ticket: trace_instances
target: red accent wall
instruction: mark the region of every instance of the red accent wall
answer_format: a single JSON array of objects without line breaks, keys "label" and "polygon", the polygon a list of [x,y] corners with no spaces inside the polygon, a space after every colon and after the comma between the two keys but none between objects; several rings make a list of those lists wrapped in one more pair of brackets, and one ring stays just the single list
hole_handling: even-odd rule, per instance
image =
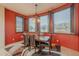
[{"label": "red accent wall", "polygon": [[73,49],[78,51],[79,50],[78,45],[79,41],[78,43],[79,38],[78,40],[79,37],[76,35],[71,35],[59,34],[55,34],[53,35],[54,39],[59,40],[61,45],[65,47]]},{"label": "red accent wall", "polygon": [[24,38],[22,33],[16,33],[16,29],[15,31],[16,25],[16,16],[23,16],[25,20],[27,17],[23,15],[22,15],[7,9],[5,9],[5,45],[12,44],[10,43],[15,43],[15,42],[23,40],[23,38]]}]

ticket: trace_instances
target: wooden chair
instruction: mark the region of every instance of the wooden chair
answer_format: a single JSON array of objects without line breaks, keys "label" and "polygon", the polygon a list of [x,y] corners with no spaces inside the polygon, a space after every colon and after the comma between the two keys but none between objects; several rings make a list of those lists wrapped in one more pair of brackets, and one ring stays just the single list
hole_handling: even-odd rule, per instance
[{"label": "wooden chair", "polygon": [[24,38],[24,45],[27,47],[29,44],[29,35],[25,35]]},{"label": "wooden chair", "polygon": [[33,35],[29,35],[28,39],[28,43],[29,42],[27,47],[23,50],[21,56],[24,56],[27,51],[27,55],[28,53],[29,52],[33,50],[31,49],[35,49],[35,53],[36,51],[36,50],[35,46],[36,48],[35,43],[35,36]]}]

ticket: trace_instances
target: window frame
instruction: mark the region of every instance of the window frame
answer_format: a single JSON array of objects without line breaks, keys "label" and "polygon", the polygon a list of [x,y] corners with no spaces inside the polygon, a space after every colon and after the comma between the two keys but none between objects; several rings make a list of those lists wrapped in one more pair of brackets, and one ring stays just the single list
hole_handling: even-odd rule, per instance
[{"label": "window frame", "polygon": [[15,28],[16,26],[15,30],[17,33],[21,33],[24,32],[24,20],[23,16],[15,16],[17,17],[21,17],[22,19],[22,31],[17,31],[17,19],[15,18],[16,23],[15,21],[16,24],[15,25]]},{"label": "window frame", "polygon": [[31,33],[36,33],[37,31],[37,21],[35,19],[35,25],[36,23],[35,27],[35,31],[34,32],[30,31],[29,30],[29,18],[36,18],[34,17],[29,17],[28,20],[28,32]]},{"label": "window frame", "polygon": [[[69,7],[68,7],[61,9],[61,8],[57,11],[51,13],[52,17],[52,21],[53,21],[52,23],[53,27],[53,31],[52,29],[53,32],[51,33],[56,34],[75,34],[74,31],[72,31],[74,28],[72,26],[74,19],[75,21],[74,16],[74,6],[72,5]],[[70,33],[55,33],[54,28],[54,13],[56,13],[62,11],[66,9],[67,9],[70,8]]]},{"label": "window frame", "polygon": [[39,32],[42,33],[50,33],[50,15],[48,14],[44,15],[39,16],[39,21],[40,19],[40,17],[47,16],[48,16],[48,21],[49,19],[48,26],[48,32],[41,32],[40,26],[40,22],[39,25]]}]

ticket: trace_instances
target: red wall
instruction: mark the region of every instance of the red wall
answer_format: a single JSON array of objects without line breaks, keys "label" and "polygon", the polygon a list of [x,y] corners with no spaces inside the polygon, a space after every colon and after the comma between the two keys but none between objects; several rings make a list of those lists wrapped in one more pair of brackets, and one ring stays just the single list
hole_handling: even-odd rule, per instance
[{"label": "red wall", "polygon": [[22,33],[16,33],[16,29],[15,31],[16,25],[16,16],[23,16],[25,20],[27,18],[23,15],[17,13],[9,10],[7,9],[5,9],[5,45],[6,45],[19,41],[23,40],[23,36]]},{"label": "red wall", "polygon": [[59,34],[55,34],[53,35],[54,39],[55,39],[59,40],[61,45],[67,47],[78,51],[79,50],[78,45],[79,41],[78,43],[79,38],[78,40],[79,37],[76,35],[71,35]]}]

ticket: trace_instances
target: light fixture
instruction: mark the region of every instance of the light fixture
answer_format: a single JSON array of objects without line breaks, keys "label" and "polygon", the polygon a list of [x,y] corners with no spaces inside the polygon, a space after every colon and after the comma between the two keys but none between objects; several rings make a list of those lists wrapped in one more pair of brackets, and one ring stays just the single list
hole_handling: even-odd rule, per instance
[{"label": "light fixture", "polygon": [[40,22],[40,20],[37,14],[37,9],[38,5],[36,3],[35,6],[35,17],[38,23]]},{"label": "light fixture", "polygon": [[38,16],[37,11],[38,4],[35,4],[35,17],[37,25],[37,32],[39,36],[40,32],[40,30],[39,32],[40,26],[39,27],[40,20]]},{"label": "light fixture", "polygon": [[35,15],[37,15],[37,6],[39,5],[35,4]]},{"label": "light fixture", "polygon": [[40,19],[38,17],[37,22],[40,23]]}]

